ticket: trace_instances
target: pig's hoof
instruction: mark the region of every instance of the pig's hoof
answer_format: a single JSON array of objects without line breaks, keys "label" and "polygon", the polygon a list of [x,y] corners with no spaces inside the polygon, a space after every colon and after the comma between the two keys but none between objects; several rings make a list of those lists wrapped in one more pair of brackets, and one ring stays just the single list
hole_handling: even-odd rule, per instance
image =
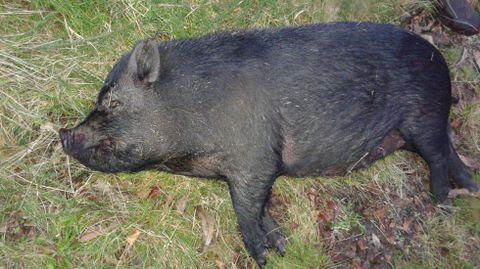
[{"label": "pig's hoof", "polygon": [[258,247],[255,251],[254,255],[253,256],[257,264],[260,269],[264,269],[266,265],[267,261],[266,253],[266,249],[262,246],[263,247]]},{"label": "pig's hoof", "polygon": [[278,230],[270,231],[267,235],[267,239],[268,247],[269,249],[273,249],[275,248],[280,256],[285,256],[286,248],[286,241],[282,233]]},{"label": "pig's hoof", "polygon": [[286,253],[286,241],[283,237],[279,239],[278,239],[276,243],[277,243],[277,250],[280,256],[284,257]]},{"label": "pig's hoof", "polygon": [[259,257],[255,258],[257,264],[260,269],[264,269],[266,265],[267,261],[266,257],[263,254],[262,257]]},{"label": "pig's hoof", "polygon": [[472,180],[471,181],[471,182],[464,187],[467,188],[470,192],[475,193],[480,191],[480,189],[477,183]]},{"label": "pig's hoof", "polygon": [[436,187],[432,188],[432,194],[434,199],[436,203],[441,204],[443,204],[447,202],[448,193],[450,192],[451,188],[449,187],[444,186],[442,187],[438,186],[440,187]]}]

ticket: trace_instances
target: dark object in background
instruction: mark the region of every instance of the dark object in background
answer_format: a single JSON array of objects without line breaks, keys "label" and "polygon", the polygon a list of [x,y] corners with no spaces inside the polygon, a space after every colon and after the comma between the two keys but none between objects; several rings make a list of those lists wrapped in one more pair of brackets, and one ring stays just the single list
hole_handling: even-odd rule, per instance
[{"label": "dark object in background", "polygon": [[440,13],[439,17],[442,22],[443,23],[454,31],[466,35],[474,35],[479,33],[480,29],[480,15],[477,13],[475,11],[466,0],[438,0],[438,4]]},{"label": "dark object in background", "polygon": [[459,158],[448,135],[448,118],[452,100],[448,67],[439,51],[421,37],[392,26],[367,23],[334,23],[288,28],[242,31],[210,35],[206,37],[161,43],[149,40],[138,43],[131,53],[124,55],[115,65],[105,81],[94,109],[84,122],[72,129],[60,129],[60,135],[65,152],[92,169],[107,172],[135,171],[155,169],[191,176],[222,179],[228,183],[233,204],[247,249],[262,269],[266,263],[266,250],[276,248],[281,256],[285,254],[285,240],[276,222],[265,207],[270,198],[271,188],[278,176],[341,175],[362,167],[400,148],[418,153],[426,160],[431,172],[430,186],[434,197],[440,202],[445,200],[451,187],[449,176],[457,187],[479,190],[470,172]]}]

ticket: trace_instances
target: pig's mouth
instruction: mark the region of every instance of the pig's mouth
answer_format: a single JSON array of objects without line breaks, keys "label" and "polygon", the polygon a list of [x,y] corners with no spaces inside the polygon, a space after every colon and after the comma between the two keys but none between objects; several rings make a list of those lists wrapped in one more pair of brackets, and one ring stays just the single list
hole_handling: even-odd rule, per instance
[{"label": "pig's mouth", "polygon": [[94,142],[90,142],[91,138],[87,139],[83,134],[64,129],[60,129],[60,137],[63,149],[66,154],[73,157],[90,169],[98,171],[112,173],[126,171],[132,171],[137,170],[135,165],[131,162],[131,151],[128,153],[123,153],[119,150],[118,150],[113,138],[109,137],[98,139]]}]

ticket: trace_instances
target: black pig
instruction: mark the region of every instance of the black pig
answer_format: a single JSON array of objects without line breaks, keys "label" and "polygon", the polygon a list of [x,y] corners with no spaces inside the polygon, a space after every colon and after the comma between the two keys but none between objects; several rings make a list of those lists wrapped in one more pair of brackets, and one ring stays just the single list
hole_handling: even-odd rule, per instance
[{"label": "black pig", "polygon": [[265,208],[273,184],[278,176],[340,175],[362,167],[400,148],[418,153],[429,165],[431,192],[438,202],[444,201],[451,187],[449,176],[456,186],[474,191],[479,190],[470,172],[459,158],[449,137],[449,115],[452,99],[448,67],[439,51],[420,37],[392,26],[368,23],[336,23],[275,29],[252,30],[215,34],[200,38],[158,43],[151,39],[140,42],[114,65],[99,94],[95,108],[83,122],[74,128],[59,130],[64,151],[92,169],[107,172],[132,172],[148,169],[157,169],[183,175],[222,179],[227,182],[246,247],[262,269],[266,263],[265,249],[276,248],[281,255],[285,255],[285,241],[275,221]]}]

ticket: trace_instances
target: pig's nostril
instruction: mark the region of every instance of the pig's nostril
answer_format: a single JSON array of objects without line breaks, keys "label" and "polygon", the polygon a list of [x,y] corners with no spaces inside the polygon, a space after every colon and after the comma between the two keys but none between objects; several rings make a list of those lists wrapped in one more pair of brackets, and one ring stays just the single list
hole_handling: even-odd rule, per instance
[{"label": "pig's nostril", "polygon": [[63,143],[68,140],[69,132],[67,129],[63,128],[62,127],[59,131],[60,138],[62,142]]}]

